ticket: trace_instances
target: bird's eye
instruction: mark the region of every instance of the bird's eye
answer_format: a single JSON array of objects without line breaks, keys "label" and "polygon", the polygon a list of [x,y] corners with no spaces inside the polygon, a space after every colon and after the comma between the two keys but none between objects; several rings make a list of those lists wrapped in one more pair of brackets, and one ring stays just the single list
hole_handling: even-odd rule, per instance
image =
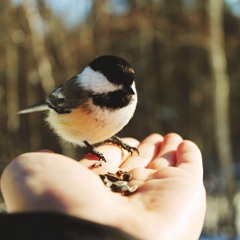
[{"label": "bird's eye", "polygon": [[59,98],[58,100],[58,104],[63,104],[65,100],[64,98]]}]

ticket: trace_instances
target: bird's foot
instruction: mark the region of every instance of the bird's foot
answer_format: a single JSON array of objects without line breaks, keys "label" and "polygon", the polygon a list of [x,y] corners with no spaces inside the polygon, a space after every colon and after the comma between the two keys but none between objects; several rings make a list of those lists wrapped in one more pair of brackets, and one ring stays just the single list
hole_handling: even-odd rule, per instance
[{"label": "bird's foot", "polygon": [[138,156],[139,154],[139,150],[135,147],[133,147],[125,143],[118,137],[114,135],[115,136],[113,136],[105,141],[105,142],[109,142],[115,144],[123,149],[124,149],[131,153],[131,155],[135,152],[137,152]]},{"label": "bird's foot", "polygon": [[86,154],[90,153],[91,154],[95,156],[99,159],[99,161],[94,163],[94,164],[91,166],[95,168],[97,167],[101,167],[103,162],[106,162],[106,160],[103,154],[97,151],[94,146],[93,146],[86,141],[84,141],[84,143],[87,147],[88,148],[88,152]]}]

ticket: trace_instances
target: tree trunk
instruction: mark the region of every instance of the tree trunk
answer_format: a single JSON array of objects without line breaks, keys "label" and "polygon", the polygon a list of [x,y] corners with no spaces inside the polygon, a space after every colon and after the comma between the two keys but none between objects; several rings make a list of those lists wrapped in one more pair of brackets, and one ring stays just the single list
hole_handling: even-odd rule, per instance
[{"label": "tree trunk", "polygon": [[229,93],[230,89],[229,78],[227,72],[227,65],[224,44],[223,16],[224,1],[222,0],[209,0],[209,9],[210,31],[210,57],[212,70],[212,74],[214,85],[214,116],[215,134],[217,151],[223,176],[225,180],[226,186],[226,191],[228,199],[229,209],[229,227],[231,228],[232,236],[236,235],[235,234],[235,211],[233,201],[234,196],[235,192],[235,185],[233,173],[233,158],[231,146],[230,131],[229,108]]},{"label": "tree trunk", "polygon": [[38,70],[40,77],[42,86],[46,94],[48,94],[52,91],[55,86],[55,82],[52,71],[52,66],[50,60],[49,61],[47,50],[45,45],[44,26],[42,19],[36,5],[36,2],[29,0],[24,0],[23,3],[23,8],[24,8],[29,25],[31,34],[33,50],[37,61],[38,66]]}]

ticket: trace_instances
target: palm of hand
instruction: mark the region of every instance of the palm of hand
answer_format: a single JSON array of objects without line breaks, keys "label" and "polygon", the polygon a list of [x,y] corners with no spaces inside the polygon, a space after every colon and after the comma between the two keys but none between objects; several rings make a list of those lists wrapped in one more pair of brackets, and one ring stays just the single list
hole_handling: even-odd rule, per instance
[{"label": "palm of hand", "polygon": [[[2,186],[7,205],[9,211],[53,209],[61,211],[86,219],[119,228],[142,239],[196,239],[200,232],[205,211],[205,192],[202,183],[202,176],[201,155],[197,147],[192,142],[184,141],[177,134],[169,134],[165,138],[154,133],[139,144],[135,139],[125,139],[128,144],[139,147],[140,155],[129,156],[126,152],[123,156],[121,151],[118,147],[111,145],[101,145],[98,150],[102,152],[108,161],[100,168],[96,168],[91,171],[82,165],[89,167],[94,162],[84,158],[80,164],[64,156],[50,153],[33,153],[22,155],[14,161],[5,172],[2,179]],[[104,186],[97,174],[117,171],[121,167],[134,174],[130,184],[139,185],[137,192],[128,196],[114,193]],[[24,182],[19,182],[18,178],[24,178]],[[194,231],[190,232],[191,226]]]},{"label": "palm of hand", "polygon": [[[103,216],[106,224],[120,227],[135,235],[142,231],[141,238],[157,239],[156,236],[161,236],[162,229],[160,226],[168,225],[169,231],[169,236],[164,239],[178,239],[182,235],[184,239],[188,239],[182,232],[186,231],[178,222],[183,223],[187,226],[196,224],[194,220],[194,215],[202,216],[200,221],[204,218],[205,210],[205,193],[202,181],[202,172],[201,153],[193,143],[189,141],[183,141],[182,138],[175,134],[169,134],[164,139],[159,135],[152,135],[147,138],[140,144],[132,139],[126,139],[127,143],[133,146],[138,146],[141,155],[128,156],[129,154],[122,155],[121,151],[116,146],[103,146],[99,148],[109,160],[102,168],[93,170],[99,174],[109,172],[116,172],[120,167],[131,172],[134,176],[130,182],[131,185],[139,185],[137,192],[126,197],[109,191],[101,195],[101,202],[106,203],[101,209],[99,216]],[[89,166],[93,163],[85,159],[82,164]],[[99,194],[97,198],[95,209],[100,209],[99,204]],[[185,206],[190,204],[192,207],[190,212]],[[111,218],[106,217],[108,211],[111,215]],[[112,220],[113,212],[114,210],[115,216],[114,221]],[[198,222],[200,229],[203,223]],[[102,189],[102,183],[97,186]],[[174,231],[169,230],[174,226]],[[114,158],[114,163],[110,160]],[[199,222],[199,217],[195,219]],[[152,237],[148,234],[151,233]]]}]

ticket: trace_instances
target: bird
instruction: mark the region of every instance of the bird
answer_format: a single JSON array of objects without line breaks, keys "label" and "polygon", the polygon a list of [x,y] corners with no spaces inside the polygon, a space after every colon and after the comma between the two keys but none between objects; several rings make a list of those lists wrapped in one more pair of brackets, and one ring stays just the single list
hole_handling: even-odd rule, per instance
[{"label": "bird", "polygon": [[97,156],[100,161],[92,166],[96,167],[101,166],[106,160],[102,153],[98,152],[94,146],[95,144],[103,142],[110,142],[115,144],[128,151],[132,154],[134,151],[138,152],[137,148],[132,147],[125,143],[116,135],[130,120],[133,116],[138,102],[136,86],[135,85],[135,72],[129,62],[121,57],[112,55],[104,55],[95,58],[79,73],[66,81],[50,93],[44,102],[36,104],[29,108],[19,111],[19,115],[39,111],[47,111],[46,121],[50,127],[60,138],[75,145],[83,146],[87,146],[87,152]]}]

